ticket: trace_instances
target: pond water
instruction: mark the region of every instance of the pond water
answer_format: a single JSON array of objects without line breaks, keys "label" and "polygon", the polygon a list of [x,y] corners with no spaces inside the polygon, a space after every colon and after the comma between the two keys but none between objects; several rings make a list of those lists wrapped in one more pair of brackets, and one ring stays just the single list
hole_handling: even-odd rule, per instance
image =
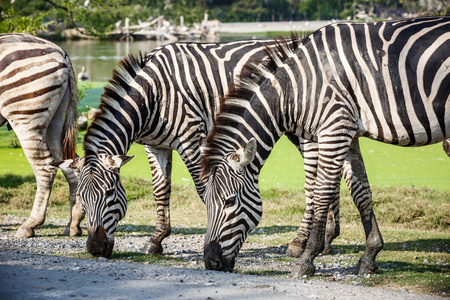
[{"label": "pond water", "polygon": [[[130,53],[137,54],[141,51],[146,53],[160,46],[171,42],[168,41],[132,41],[134,42],[119,41],[79,40],[81,41],[60,41],[56,43],[64,49],[68,54],[72,62],[76,74],[80,73],[83,66],[86,66],[86,71],[89,75],[89,80],[96,82],[104,82],[109,80],[112,76],[112,71],[116,66],[118,61],[122,59],[126,55]],[[228,37],[216,38],[215,42],[222,41],[245,39],[241,36],[226,36]],[[194,41],[197,42],[207,42],[204,40]],[[264,38],[262,36],[257,38]]]},{"label": "pond water", "polygon": [[117,41],[80,40],[82,41],[65,41],[57,42],[68,54],[72,62],[76,74],[80,73],[83,66],[86,66],[86,71],[89,75],[89,81],[108,81],[112,76],[112,71],[116,66],[117,62],[130,53],[136,54],[140,51],[145,52],[143,53],[149,52],[155,48],[168,43],[165,41],[137,41],[133,42]]}]

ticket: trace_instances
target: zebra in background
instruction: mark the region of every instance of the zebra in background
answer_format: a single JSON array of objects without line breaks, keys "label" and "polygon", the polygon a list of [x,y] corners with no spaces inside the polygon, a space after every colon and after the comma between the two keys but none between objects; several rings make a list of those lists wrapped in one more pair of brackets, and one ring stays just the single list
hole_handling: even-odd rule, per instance
[{"label": "zebra in background", "polygon": [[[77,107],[78,99],[76,82],[73,69],[68,55],[58,46],[46,40],[26,34],[1,34],[0,39],[0,127],[8,121],[8,128],[13,129],[31,166],[36,178],[37,190],[32,210],[30,216],[18,229],[15,236],[25,238],[34,236],[34,228],[43,224],[45,220],[46,211],[56,170],[47,165],[52,162],[76,157],[76,147],[78,132],[77,121]],[[71,219],[63,235],[81,235],[80,223],[83,217],[81,205],[76,203],[76,197],[77,179],[72,170],[63,171],[69,184],[71,211]]]},{"label": "zebra in background", "polygon": [[[176,43],[163,46],[142,57],[129,56],[121,61],[102,97],[100,107],[101,111],[95,118],[85,135],[84,146],[86,156],[79,160],[70,160],[54,164],[62,169],[73,168],[81,172],[78,190],[88,217],[88,238],[87,247],[90,253],[101,256],[110,256],[113,247],[114,235],[118,221],[124,217],[127,205],[126,195],[120,180],[119,169],[132,158],[125,155],[133,141],[145,145],[152,171],[154,197],[157,205],[157,224],[154,232],[142,251],[146,253],[162,253],[161,241],[171,233],[169,204],[171,188],[171,166],[173,149],[179,152],[193,179],[199,195],[203,195],[203,187],[199,180],[200,143],[211,128],[219,105],[219,100],[228,90],[229,83],[238,80],[242,65],[251,60],[260,61],[267,56],[265,46],[269,45],[277,52],[276,46],[268,41],[242,41],[223,43]],[[306,161],[315,159],[316,152],[302,150],[306,149],[299,140],[293,140],[303,153]],[[330,219],[330,242],[338,231],[337,216]],[[305,218],[299,233],[308,232],[311,221],[308,213]],[[298,48],[298,39],[294,38],[288,43],[291,48]],[[299,255],[299,247],[291,247],[289,255]],[[299,237],[297,240],[307,239]]]},{"label": "zebra in background", "polygon": [[[358,142],[358,137],[366,137],[386,143],[410,147],[428,145],[450,138],[450,18],[425,18],[412,20],[360,24],[356,23],[340,23],[327,26],[311,34],[293,54],[286,46],[283,60],[273,53],[264,68],[250,67],[253,76],[246,80],[224,99],[212,130],[208,136],[201,160],[205,188],[203,198],[207,207],[208,222],[204,252],[205,264],[208,269],[233,270],[236,256],[249,233],[258,223],[263,212],[258,187],[259,173],[275,143],[284,133],[317,143],[319,155],[314,190],[313,222],[305,250],[297,261],[291,274],[312,276],[315,271],[313,260],[324,247],[325,224],[328,207],[339,191],[339,184],[343,167],[350,165],[351,174],[346,176],[346,181],[352,191],[352,197],[360,212],[366,236],[366,249],[355,271],[368,274],[377,270],[375,259],[384,244],[371,206],[371,202],[361,197],[372,197]],[[362,180],[367,193],[351,187]]]}]

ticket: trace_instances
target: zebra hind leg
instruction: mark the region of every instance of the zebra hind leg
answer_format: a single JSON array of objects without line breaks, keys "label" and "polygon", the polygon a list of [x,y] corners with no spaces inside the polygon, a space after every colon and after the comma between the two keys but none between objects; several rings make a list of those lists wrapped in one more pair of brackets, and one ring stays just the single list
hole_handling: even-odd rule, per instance
[{"label": "zebra hind leg", "polygon": [[352,144],[344,166],[344,176],[351,193],[354,202],[360,213],[366,237],[366,249],[363,255],[360,259],[356,268],[355,274],[366,274],[375,273],[378,269],[375,259],[378,253],[383,249],[384,245],[383,239],[378,227],[372,204],[372,195],[358,141],[356,138]]},{"label": "zebra hind leg", "polygon": [[[62,234],[65,236],[80,236],[82,232],[80,225],[81,222],[84,218],[84,214],[82,208],[81,199],[77,199],[76,193],[77,189],[78,181],[73,169],[68,168],[66,169],[61,169],[69,185],[69,193],[71,217],[67,226]],[[46,139],[53,158],[54,162],[64,160],[61,140],[62,138],[61,134],[62,129],[60,124],[64,122],[61,117],[65,115],[65,102],[63,101],[56,112],[47,129]]]},{"label": "zebra hind leg", "polygon": [[82,230],[80,225],[85,216],[82,207],[81,199],[76,196],[76,191],[78,182],[77,178],[72,170],[62,170],[63,173],[69,185],[70,196],[71,218],[68,224],[63,233],[64,236],[82,236]]},{"label": "zebra hind leg", "polygon": [[160,254],[163,252],[163,248],[161,244],[162,240],[170,235],[171,231],[170,218],[170,207],[171,181],[172,159],[172,149],[159,149],[148,146],[145,147],[151,168],[152,172],[153,191],[153,195],[156,202],[157,210],[157,222],[154,233],[145,244],[142,252],[148,254]]},{"label": "zebra hind leg", "polygon": [[[36,195],[33,203],[33,207],[29,217],[19,228],[15,234],[15,237],[22,238],[26,238],[33,237],[35,234],[34,229],[44,223],[45,219],[48,202],[55,175],[57,170],[47,165],[52,162],[52,160],[47,143],[42,139],[36,140],[36,136],[31,139],[22,139],[21,144],[25,154],[29,161],[35,175],[37,186]],[[20,134],[18,134],[19,140],[20,138]]]}]

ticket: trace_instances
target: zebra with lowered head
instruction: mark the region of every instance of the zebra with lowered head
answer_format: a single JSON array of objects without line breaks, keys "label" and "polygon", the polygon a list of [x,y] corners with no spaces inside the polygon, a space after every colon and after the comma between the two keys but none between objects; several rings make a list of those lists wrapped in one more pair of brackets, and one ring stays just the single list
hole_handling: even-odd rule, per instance
[{"label": "zebra with lowered head", "polygon": [[310,276],[316,271],[312,261],[324,248],[325,223],[329,207],[338,192],[341,174],[346,165],[352,166],[346,179],[360,213],[366,236],[366,249],[357,266],[357,273],[370,273],[376,271],[375,257],[383,247],[383,241],[371,206],[365,206],[372,201],[359,201],[359,191],[351,187],[362,179],[367,192],[362,197],[371,197],[370,190],[358,141],[358,137],[365,137],[400,146],[416,147],[440,142],[450,137],[450,18],[443,17],[372,23],[340,23],[327,26],[309,35],[294,53],[284,46],[284,61],[273,53],[264,68],[250,67],[252,74],[223,100],[212,130],[209,134],[201,158],[203,180],[205,184],[203,198],[207,208],[208,224],[205,240],[205,264],[209,269],[232,270],[238,253],[248,234],[259,223],[262,208],[258,186],[259,173],[275,143],[284,133],[317,143],[318,151],[317,173],[313,190],[313,222],[305,250],[298,259],[292,273]]},{"label": "zebra with lowered head", "polygon": [[[25,238],[34,236],[34,229],[44,223],[47,207],[56,170],[47,164],[64,159],[72,159],[76,157],[76,148],[78,129],[76,120],[78,112],[77,107],[78,100],[75,76],[69,57],[60,47],[46,40],[27,34],[1,34],[0,39],[0,80],[1,84],[0,99],[0,127],[8,121],[8,128],[13,129],[31,166],[35,176],[37,185],[37,190],[30,216],[18,229],[15,236]],[[81,206],[76,200],[77,179],[72,170],[64,170],[63,172],[69,184],[71,213],[71,219],[63,234],[68,235],[81,235],[80,223],[83,218]]]},{"label": "zebra with lowered head", "polygon": [[[80,170],[78,191],[88,218],[88,234],[87,249],[94,255],[107,256],[111,254],[114,241],[114,234],[118,221],[124,217],[127,205],[125,190],[120,182],[119,169],[132,158],[125,155],[133,142],[145,145],[152,171],[154,197],[157,205],[157,224],[153,234],[142,251],[146,253],[159,253],[163,251],[161,241],[171,233],[169,204],[171,187],[171,166],[173,149],[179,152],[193,179],[200,197],[203,193],[203,187],[199,180],[200,143],[211,127],[219,104],[219,100],[228,90],[228,85],[238,79],[242,66],[250,60],[260,61],[266,57],[266,44],[278,54],[277,46],[268,41],[242,41],[223,43],[176,43],[163,46],[142,57],[128,56],[119,63],[120,69],[114,72],[114,76],[101,99],[100,112],[95,118],[87,132],[84,139],[85,157],[79,160],[69,160],[55,165],[63,169],[71,168]],[[298,234],[287,254],[291,256],[298,256],[309,231],[311,214],[308,208]],[[313,172],[317,154],[314,143],[304,143],[292,136],[292,141],[298,146],[304,156],[308,182],[308,172]],[[339,198],[337,196],[330,218],[329,243],[338,233],[339,226],[337,212]],[[294,49],[298,46],[298,39],[294,38],[287,44]],[[307,200],[309,207],[313,200]]]}]

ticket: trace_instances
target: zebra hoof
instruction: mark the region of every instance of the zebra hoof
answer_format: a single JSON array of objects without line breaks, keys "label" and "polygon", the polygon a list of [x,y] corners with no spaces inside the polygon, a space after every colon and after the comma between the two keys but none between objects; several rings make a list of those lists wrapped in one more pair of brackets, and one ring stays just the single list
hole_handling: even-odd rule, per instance
[{"label": "zebra hoof", "polygon": [[76,227],[78,228],[73,229],[69,227],[66,227],[66,228],[62,234],[64,236],[80,236],[82,235],[82,231],[81,227]]},{"label": "zebra hoof", "polygon": [[70,236],[70,228],[68,227],[67,226],[62,234],[64,236]]},{"label": "zebra hoof", "polygon": [[308,277],[313,276],[316,270],[314,265],[313,264],[297,263],[296,263],[292,271],[291,272],[291,276],[295,277],[293,278]]},{"label": "zebra hoof", "polygon": [[322,250],[322,254],[333,254],[336,252],[332,249],[331,245],[326,245],[323,251]]},{"label": "zebra hoof", "polygon": [[368,259],[364,259],[364,257],[362,257],[359,261],[354,273],[357,275],[360,274],[373,274],[377,272],[378,270],[378,266],[375,262],[375,261]]},{"label": "zebra hoof", "polygon": [[35,236],[35,234],[34,229],[29,227],[25,227],[22,225],[16,232],[14,236],[17,238],[29,238]]},{"label": "zebra hoof", "polygon": [[293,242],[292,241],[289,245],[287,251],[286,249],[285,257],[289,257],[296,258],[300,257],[301,255],[304,251],[304,247],[299,246],[297,243]]},{"label": "zebra hoof", "polygon": [[163,246],[162,248],[161,244],[158,244],[151,242],[147,242],[144,246],[144,247],[141,252],[145,254],[158,254],[158,255],[163,253]]}]

